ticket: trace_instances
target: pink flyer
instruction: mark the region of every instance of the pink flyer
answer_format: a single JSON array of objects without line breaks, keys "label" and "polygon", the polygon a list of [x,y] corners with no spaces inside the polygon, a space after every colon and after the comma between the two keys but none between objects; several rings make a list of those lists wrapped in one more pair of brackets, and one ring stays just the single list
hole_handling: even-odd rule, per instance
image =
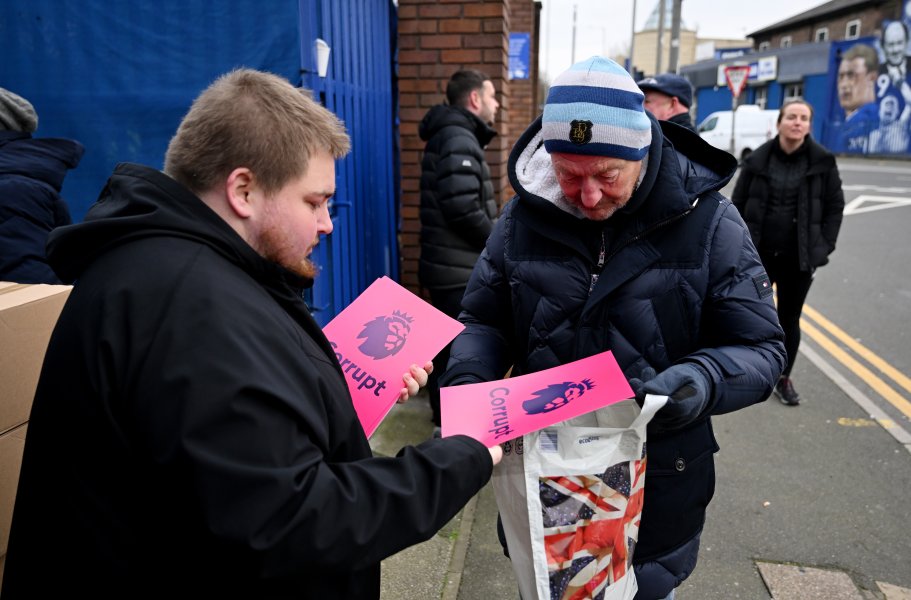
[{"label": "pink flyer", "polygon": [[[322,329],[333,348],[343,371],[358,417],[367,436],[372,434],[394,404],[403,386],[402,377],[413,363],[422,366],[457,336],[464,326],[433,307],[387,277],[380,277]],[[445,365],[433,365],[444,369]]]},{"label": "pink flyer", "polygon": [[611,352],[607,351],[584,359],[535,373],[497,381],[441,388],[442,433],[444,437],[459,434],[465,434],[478,440],[489,447],[623,400],[633,397],[633,392]]}]

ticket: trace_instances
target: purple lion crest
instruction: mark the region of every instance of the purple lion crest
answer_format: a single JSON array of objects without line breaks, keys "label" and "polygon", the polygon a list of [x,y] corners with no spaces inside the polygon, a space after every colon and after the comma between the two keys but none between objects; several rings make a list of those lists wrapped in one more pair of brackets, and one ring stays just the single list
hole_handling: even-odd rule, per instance
[{"label": "purple lion crest", "polygon": [[580,382],[565,382],[558,384],[552,384],[545,388],[533,393],[533,398],[522,402],[523,409],[530,415],[545,413],[561,408],[584,394],[588,390],[596,386],[591,380],[585,379]]},{"label": "purple lion crest", "polygon": [[382,359],[397,353],[403,348],[410,330],[413,318],[400,311],[393,311],[392,316],[379,316],[366,323],[364,328],[357,337],[358,339],[365,338],[364,342],[359,346],[359,350],[366,355],[376,359]]}]

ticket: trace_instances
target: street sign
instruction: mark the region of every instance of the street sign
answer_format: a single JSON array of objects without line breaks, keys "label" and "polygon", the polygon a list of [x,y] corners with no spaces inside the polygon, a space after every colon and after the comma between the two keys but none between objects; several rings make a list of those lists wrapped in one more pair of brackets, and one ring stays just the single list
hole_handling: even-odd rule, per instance
[{"label": "street sign", "polygon": [[530,75],[530,33],[524,32],[514,33],[510,33],[509,42],[508,67],[508,76],[510,80],[525,79],[529,79]]},{"label": "street sign", "polygon": [[725,79],[727,80],[728,86],[731,91],[734,98],[738,98],[746,84],[750,69],[749,65],[738,65],[734,66],[729,66],[724,68]]}]

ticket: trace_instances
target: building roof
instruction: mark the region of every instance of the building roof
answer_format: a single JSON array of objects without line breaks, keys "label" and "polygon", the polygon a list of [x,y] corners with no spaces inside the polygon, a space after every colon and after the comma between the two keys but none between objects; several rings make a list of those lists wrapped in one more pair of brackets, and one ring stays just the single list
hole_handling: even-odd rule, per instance
[{"label": "building roof", "polygon": [[740,63],[749,64],[768,56],[777,56],[777,80],[780,84],[800,81],[808,75],[816,75],[828,72],[831,42],[814,42],[748,54],[734,59],[719,60],[715,59],[701,61],[692,65],[682,66],[679,74],[685,77],[697,88],[715,86],[719,66]]},{"label": "building roof", "polygon": [[832,0],[816,7],[748,34],[748,37],[753,37],[772,34],[782,30],[791,29],[806,23],[833,16],[837,13],[862,7],[869,7],[881,4],[886,0],[836,0]]}]

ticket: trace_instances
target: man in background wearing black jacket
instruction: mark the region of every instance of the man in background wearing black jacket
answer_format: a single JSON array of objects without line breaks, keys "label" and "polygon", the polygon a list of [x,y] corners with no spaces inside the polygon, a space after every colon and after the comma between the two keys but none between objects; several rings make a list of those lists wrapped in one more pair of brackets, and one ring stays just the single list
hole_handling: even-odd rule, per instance
[{"label": "man in background wearing black jacket", "polygon": [[[473,268],[492,229],[498,211],[484,149],[496,134],[492,127],[498,107],[493,84],[484,73],[474,70],[462,70],[453,74],[447,86],[446,94],[448,103],[433,106],[422,120],[419,131],[421,138],[427,142],[422,161],[420,218],[421,222],[421,253],[419,265],[419,280],[422,287],[428,290],[434,306],[453,318],[457,318],[461,310],[461,299]],[[431,374],[428,388],[435,427],[434,436],[439,434],[440,418],[438,377],[446,367],[450,349],[447,345],[434,360],[437,370]]]}]

